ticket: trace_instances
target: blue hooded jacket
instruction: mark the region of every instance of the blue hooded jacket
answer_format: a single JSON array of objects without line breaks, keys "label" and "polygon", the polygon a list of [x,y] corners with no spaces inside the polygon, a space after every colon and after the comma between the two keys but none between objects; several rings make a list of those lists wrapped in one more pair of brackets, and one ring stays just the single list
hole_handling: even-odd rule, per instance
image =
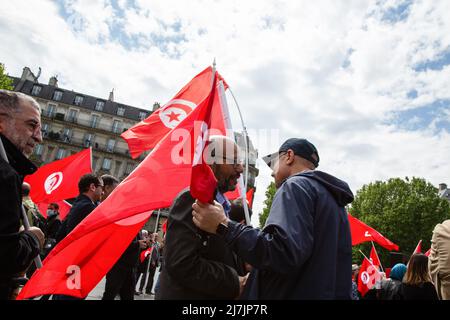
[{"label": "blue hooded jacket", "polygon": [[351,299],[352,271],[351,266],[352,250],[350,229],[346,211],[344,206],[353,201],[353,194],[346,183],[326,173],[319,171],[305,171],[288,178],[276,192],[265,227],[261,230],[238,224],[230,221],[228,231],[225,235],[225,240],[242,259],[254,267],[241,298],[249,299]]}]

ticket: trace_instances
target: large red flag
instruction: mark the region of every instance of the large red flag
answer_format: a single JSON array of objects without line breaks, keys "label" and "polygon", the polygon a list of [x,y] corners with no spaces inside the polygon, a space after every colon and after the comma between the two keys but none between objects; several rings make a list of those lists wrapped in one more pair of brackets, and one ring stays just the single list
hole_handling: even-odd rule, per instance
[{"label": "large red flag", "polygon": [[[23,299],[46,294],[62,294],[85,298],[119,258],[122,253],[150,216],[150,211],[159,208],[169,207],[176,195],[190,184],[192,167],[191,142],[194,132],[194,121],[199,118],[199,114],[202,109],[200,105],[181,122],[176,130],[165,136],[139,166],[114,190],[112,194],[91,213],[65,238],[52,250],[44,262],[43,268],[36,272],[21,291],[19,298]],[[212,118],[216,117],[215,129],[225,135],[225,129],[220,104],[214,102]],[[72,285],[74,276],[80,286]]]},{"label": "large red flag", "polygon": [[379,272],[375,266],[366,258],[364,258],[363,262],[359,271],[358,278],[358,290],[361,294],[363,296],[371,289],[375,286],[376,282],[380,280],[381,276]]},{"label": "large red flag", "polygon": [[363,242],[372,241],[376,242],[381,246],[389,250],[394,250],[398,251],[399,247],[388,239],[375,230],[356,218],[349,214],[348,215],[351,230],[352,242],[353,246]]},{"label": "large red flag", "polygon": [[[61,221],[65,219],[65,218],[69,212],[71,207],[72,207],[68,202],[64,201],[57,201],[54,203],[58,204],[59,208],[59,218]],[[48,205],[51,203],[46,203],[42,202],[37,204],[39,210],[46,219],[47,217],[47,211]]]},{"label": "large red flag", "polygon": [[372,248],[370,254],[370,258],[372,262],[373,265],[379,267],[381,266],[381,263],[379,259],[378,255],[374,246],[372,244]]},{"label": "large red flag", "polygon": [[[132,157],[135,158],[145,151],[153,148],[166,134],[179,125],[180,122],[184,119],[207,97],[211,90],[211,86],[213,77],[213,71],[210,66],[196,76],[186,85],[166,104],[157,110],[148,117],[120,135],[128,144],[129,150]],[[216,73],[220,80],[224,81],[220,76]]]},{"label": "large red flag", "polygon": [[89,148],[78,153],[57,161],[48,164],[41,167],[33,174],[25,177],[24,181],[30,184],[31,188],[30,197],[36,203],[44,202],[47,203],[55,202],[76,197],[79,193],[78,186],[79,178],[83,175],[92,172],[91,159],[91,149]]}]

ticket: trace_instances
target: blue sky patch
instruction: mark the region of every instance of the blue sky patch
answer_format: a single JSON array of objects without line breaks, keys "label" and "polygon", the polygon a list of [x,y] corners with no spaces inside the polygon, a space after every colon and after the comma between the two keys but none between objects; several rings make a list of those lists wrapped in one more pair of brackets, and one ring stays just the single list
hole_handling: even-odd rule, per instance
[{"label": "blue sky patch", "polygon": [[400,21],[405,20],[408,18],[410,10],[409,11],[411,4],[414,2],[411,0],[407,0],[395,7],[392,7],[385,11],[382,16],[381,20],[390,23],[396,23]]},{"label": "blue sky patch", "polygon": [[417,72],[422,72],[430,70],[442,70],[445,66],[450,65],[450,48],[447,49],[447,50],[443,52],[434,60],[428,60],[420,63],[415,66],[414,69]]},{"label": "blue sky patch", "polygon": [[427,129],[435,120],[435,129],[439,131],[444,130],[450,132],[449,112],[450,108],[450,100],[437,100],[431,104],[412,109],[391,113],[391,119],[385,124],[391,125],[395,125],[401,129],[411,131]]}]

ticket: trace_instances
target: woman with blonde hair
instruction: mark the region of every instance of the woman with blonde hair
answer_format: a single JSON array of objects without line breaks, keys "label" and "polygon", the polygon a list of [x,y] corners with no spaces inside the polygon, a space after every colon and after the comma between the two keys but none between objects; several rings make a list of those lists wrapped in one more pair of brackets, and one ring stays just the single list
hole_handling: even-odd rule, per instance
[{"label": "woman with blonde hair", "polygon": [[412,255],[408,264],[406,273],[403,279],[402,288],[403,296],[405,300],[439,300],[436,290],[431,280],[428,267],[428,257],[421,253],[417,253]]}]

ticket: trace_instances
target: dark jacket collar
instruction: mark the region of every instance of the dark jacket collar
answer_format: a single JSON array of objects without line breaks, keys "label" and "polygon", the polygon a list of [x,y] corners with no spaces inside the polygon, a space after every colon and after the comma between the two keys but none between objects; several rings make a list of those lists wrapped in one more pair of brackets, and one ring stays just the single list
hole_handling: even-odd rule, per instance
[{"label": "dark jacket collar", "polygon": [[10,164],[19,174],[23,176],[28,175],[34,173],[38,168],[16,148],[4,135],[0,134],[0,138],[2,141]]}]

